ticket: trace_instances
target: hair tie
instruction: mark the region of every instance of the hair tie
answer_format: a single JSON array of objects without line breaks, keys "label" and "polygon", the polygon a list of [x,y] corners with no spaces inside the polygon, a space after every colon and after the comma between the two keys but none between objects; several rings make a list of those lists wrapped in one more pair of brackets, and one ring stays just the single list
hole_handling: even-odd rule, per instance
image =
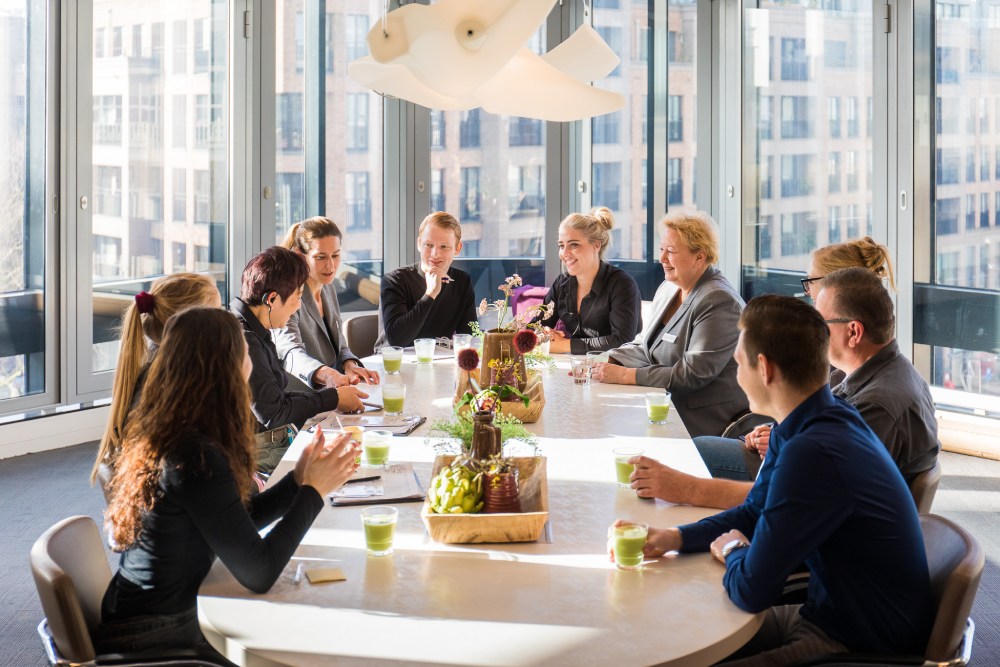
[{"label": "hair tie", "polygon": [[153,312],[155,305],[155,296],[145,291],[140,291],[135,297],[136,306],[140,314],[147,314]]}]

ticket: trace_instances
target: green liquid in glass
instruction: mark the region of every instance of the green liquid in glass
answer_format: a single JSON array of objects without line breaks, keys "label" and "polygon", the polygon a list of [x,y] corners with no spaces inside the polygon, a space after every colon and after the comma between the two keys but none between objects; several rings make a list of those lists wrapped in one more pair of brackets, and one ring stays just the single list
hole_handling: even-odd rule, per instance
[{"label": "green liquid in glass", "polygon": [[398,414],[403,413],[404,398],[391,398],[383,397],[383,403],[384,409],[387,413]]},{"label": "green liquid in glass", "polygon": [[383,362],[384,370],[388,373],[395,373],[400,371],[401,367],[402,359],[387,359],[383,358]]},{"label": "green liquid in glass", "polygon": [[372,445],[366,444],[364,447],[365,458],[368,465],[384,465],[388,462],[389,456],[389,445]]},{"label": "green liquid in glass", "polygon": [[617,481],[620,485],[627,486],[631,486],[630,476],[634,470],[634,466],[628,463],[629,457],[616,457],[616,473]]},{"label": "green liquid in glass", "polygon": [[367,551],[378,553],[383,553],[391,551],[395,528],[396,524],[393,518],[384,516],[372,517],[374,518],[365,519],[364,526]]},{"label": "green liquid in glass", "polygon": [[616,528],[614,542],[614,552],[616,565],[625,568],[635,568],[640,566],[643,560],[643,548],[646,541],[646,532],[641,529],[630,529],[626,528],[620,532]]},{"label": "green liquid in glass", "polygon": [[650,422],[662,422],[667,420],[669,412],[669,404],[663,405],[648,405],[647,408],[648,418]]}]

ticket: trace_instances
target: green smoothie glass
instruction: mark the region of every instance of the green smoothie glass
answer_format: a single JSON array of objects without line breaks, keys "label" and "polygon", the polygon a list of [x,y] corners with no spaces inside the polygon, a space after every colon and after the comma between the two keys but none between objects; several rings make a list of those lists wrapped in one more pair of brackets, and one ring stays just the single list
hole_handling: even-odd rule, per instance
[{"label": "green smoothie glass", "polygon": [[365,431],[363,442],[363,448],[366,464],[369,466],[384,466],[388,464],[389,460],[389,453],[391,440],[393,436],[390,431],[381,430]]},{"label": "green smoothie glass", "polygon": [[394,382],[387,379],[382,388],[383,407],[387,415],[399,415],[403,413],[406,386],[400,381]]},{"label": "green smoothie glass", "polygon": [[648,531],[648,525],[643,523],[627,523],[610,527],[608,535],[613,544],[615,563],[618,568],[624,570],[632,570],[639,569],[643,561],[643,549],[646,542]]},{"label": "green smoothie glass", "polygon": [[403,353],[403,348],[396,346],[387,346],[380,349],[383,361],[383,367],[387,375],[399,374],[401,368]]},{"label": "green smoothie glass", "polygon": [[391,554],[393,550],[392,544],[398,516],[397,508],[386,506],[374,506],[362,510],[361,515],[364,528],[367,553],[372,556],[383,556]]},{"label": "green smoothie glass", "polygon": [[631,488],[631,482],[630,477],[634,469],[634,465],[627,462],[633,457],[642,455],[645,451],[640,448],[628,447],[614,449],[613,452],[615,458],[616,480],[621,487],[627,488]]},{"label": "green smoothie glass", "polygon": [[657,391],[655,392],[646,392],[645,399],[649,424],[666,424],[670,407],[670,392]]}]

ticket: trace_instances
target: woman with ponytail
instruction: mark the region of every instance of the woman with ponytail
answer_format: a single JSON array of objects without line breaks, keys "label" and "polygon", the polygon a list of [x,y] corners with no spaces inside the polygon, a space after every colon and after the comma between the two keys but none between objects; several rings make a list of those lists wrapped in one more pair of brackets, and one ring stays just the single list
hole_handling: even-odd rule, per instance
[{"label": "woman with ponytail", "polygon": [[120,331],[121,339],[120,353],[114,377],[108,422],[103,435],[90,481],[95,481],[102,464],[113,465],[119,450],[124,426],[128,413],[141,393],[146,371],[161,341],[166,323],[173,314],[188,308],[202,306],[221,308],[221,297],[214,280],[207,275],[192,273],[176,273],[159,278],[152,283],[149,292],[140,292],[125,310]]},{"label": "woman with ponytail", "polygon": [[637,282],[626,272],[605,262],[603,258],[611,240],[610,231],[614,225],[613,215],[607,207],[591,209],[589,214],[573,213],[561,222],[559,230],[559,256],[566,270],[554,282],[544,302],[555,306],[551,316],[542,322],[551,337],[550,352],[581,354],[591,350],[602,351],[618,347],[633,340],[641,327],[641,298]]},{"label": "woman with ponytail", "polygon": [[[240,324],[232,314],[218,309],[192,308],[173,316],[167,325],[158,354],[149,368],[149,383],[158,390],[144,392],[125,428],[123,444],[111,485],[106,524],[116,550],[122,552],[119,568],[105,592],[95,645],[98,653],[140,653],[169,654],[172,649],[191,649],[219,664],[231,665],[204,640],[197,620],[197,592],[217,556],[240,583],[256,593],[264,593],[274,584],[323,505],[325,496],[341,486],[356,469],[357,450],[345,434],[327,444],[319,428],[290,473],[267,489],[251,498],[251,478],[256,464],[255,427],[247,381],[251,365]],[[265,537],[257,531],[276,521]]]},{"label": "woman with ponytail", "polygon": [[309,271],[300,309],[290,317],[287,326],[275,333],[275,346],[286,372],[296,381],[310,388],[332,387],[358,383],[379,384],[378,372],[366,369],[342,338],[342,322],[336,289],[333,283],[341,262],[342,244],[342,233],[335,223],[326,217],[315,216],[292,226],[281,245],[301,255],[306,261]]}]

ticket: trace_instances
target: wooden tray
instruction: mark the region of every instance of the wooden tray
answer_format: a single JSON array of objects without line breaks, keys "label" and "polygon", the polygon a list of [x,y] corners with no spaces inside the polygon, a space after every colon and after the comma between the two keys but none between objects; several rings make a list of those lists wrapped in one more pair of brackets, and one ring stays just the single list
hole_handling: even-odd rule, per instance
[{"label": "wooden tray", "polygon": [[[421,510],[421,516],[432,540],[445,543],[500,543],[536,541],[540,536],[548,519],[548,499],[546,465],[546,457],[512,457],[519,471],[520,500],[523,511],[519,513],[479,514],[437,514],[431,510],[429,503],[426,499]],[[434,463],[432,477],[456,458],[450,455],[438,455]]]},{"label": "wooden tray", "polygon": [[[527,408],[521,400],[511,401],[505,401],[501,403],[501,412],[517,417],[522,423],[535,423],[540,417],[545,405],[545,399],[543,385],[540,375],[537,371],[529,371],[527,384],[524,393],[531,399]],[[460,371],[460,378],[453,401],[453,406],[457,404],[466,391],[466,384],[464,380],[464,373]],[[475,369],[469,372],[473,379],[479,382],[479,370]],[[472,408],[466,404],[457,412],[468,412]]]}]

